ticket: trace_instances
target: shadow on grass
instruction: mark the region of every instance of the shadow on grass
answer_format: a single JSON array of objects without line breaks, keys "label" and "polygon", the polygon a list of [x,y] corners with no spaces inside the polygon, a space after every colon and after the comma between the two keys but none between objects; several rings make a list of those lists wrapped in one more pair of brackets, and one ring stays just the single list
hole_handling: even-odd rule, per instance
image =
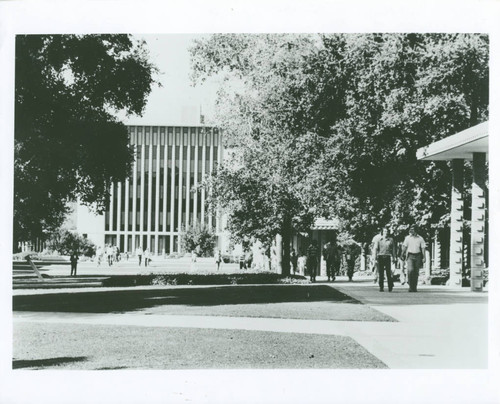
[{"label": "shadow on grass", "polygon": [[68,363],[86,361],[88,357],[57,357],[59,358],[54,358],[31,360],[13,360],[12,365],[12,369],[33,368],[41,368],[48,367],[57,366]]},{"label": "shadow on grass", "polygon": [[178,288],[159,290],[128,290],[93,292],[44,294],[38,295],[21,295],[13,297],[13,311],[19,311],[99,313],[123,312],[168,305],[207,306],[246,304],[257,304],[299,302],[321,302],[362,304],[359,301],[328,286],[320,285],[261,285],[259,286],[226,286],[199,288]]},{"label": "shadow on grass", "polygon": [[125,366],[118,366],[114,367],[105,367],[94,369],[97,370],[120,370],[127,369],[127,367]]}]

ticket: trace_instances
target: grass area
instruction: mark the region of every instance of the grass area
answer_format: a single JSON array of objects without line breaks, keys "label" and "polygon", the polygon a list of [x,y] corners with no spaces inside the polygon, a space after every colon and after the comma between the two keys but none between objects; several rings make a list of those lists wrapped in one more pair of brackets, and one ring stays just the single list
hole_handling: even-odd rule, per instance
[{"label": "grass area", "polygon": [[82,292],[51,293],[35,295],[18,295],[13,297],[13,311],[71,312],[78,313],[120,313],[138,311],[157,314],[198,315],[206,315],[308,319],[359,321],[394,321],[392,318],[365,305],[328,285],[316,284],[312,285],[279,285],[196,287],[177,287],[161,289],[135,289]]},{"label": "grass area", "polygon": [[226,369],[275,368],[279,369],[336,368],[386,368],[384,364],[349,337],[307,334],[235,330],[168,328],[96,325],[28,323],[16,322],[14,326],[13,369],[78,369],[83,370],[126,369]]},{"label": "grass area", "polygon": [[103,286],[109,287],[126,286],[165,285],[234,285],[238,284],[242,285],[259,284],[293,284],[310,283],[305,277],[300,275],[289,275],[287,276],[275,273],[265,272],[249,273],[240,273],[218,274],[210,273],[204,274],[182,273],[160,274],[115,275],[103,280]]}]

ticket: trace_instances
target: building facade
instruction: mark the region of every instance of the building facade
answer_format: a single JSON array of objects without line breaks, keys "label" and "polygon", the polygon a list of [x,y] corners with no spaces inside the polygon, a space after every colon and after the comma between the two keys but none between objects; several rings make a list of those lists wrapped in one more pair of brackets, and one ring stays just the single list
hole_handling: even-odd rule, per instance
[{"label": "building facade", "polygon": [[195,224],[204,224],[214,229],[217,234],[221,234],[221,221],[219,217],[210,213],[205,190],[194,192],[193,188],[200,184],[206,174],[210,174],[222,159],[223,148],[221,135],[217,128],[199,126],[128,126],[129,140],[134,149],[135,157],[131,176],[127,180],[112,185],[109,204],[104,215],[92,217],[86,208],[79,206],[77,214],[78,220],[77,228],[79,233],[85,234],[97,245],[111,244],[119,247],[121,251],[128,251],[132,253],[139,247],[150,250],[153,254],[168,254],[181,251],[181,234],[183,230]]}]

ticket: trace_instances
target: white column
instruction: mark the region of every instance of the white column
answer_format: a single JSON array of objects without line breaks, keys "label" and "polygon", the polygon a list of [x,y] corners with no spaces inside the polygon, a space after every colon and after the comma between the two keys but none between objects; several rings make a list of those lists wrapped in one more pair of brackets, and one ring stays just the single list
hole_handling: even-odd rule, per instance
[{"label": "white column", "polygon": [[128,177],[125,181],[125,203],[124,224],[124,252],[128,251],[129,245],[128,247],[129,223],[129,179]]},{"label": "white column", "polygon": [[135,238],[136,240],[137,210],[137,163],[138,165],[137,158],[137,145],[134,145],[134,150],[135,158],[133,166],[133,172],[132,195],[132,199],[133,197],[132,204],[132,241],[131,250],[132,248],[131,254],[135,254],[136,247]]},{"label": "white column", "polygon": [[190,203],[190,189],[191,185],[190,181],[191,177],[190,175],[191,159],[191,134],[189,130],[188,135],[187,156],[186,163],[187,161],[186,168],[186,204],[185,209],[186,217],[186,221],[185,223],[186,229],[190,227],[190,217],[189,213]]},{"label": "white column", "polygon": [[[166,241],[167,227],[167,187],[168,183],[167,179],[168,173],[168,134],[166,131],[165,135],[164,158],[164,163],[162,168],[163,172],[163,180],[164,178],[163,187],[163,214],[162,219],[163,229],[163,233]],[[164,245],[165,253],[169,253],[166,249],[166,242]]]},{"label": "white column", "polygon": [[432,270],[435,271],[439,269],[441,269],[441,251],[440,234],[439,230],[435,230],[433,248],[433,263]]},{"label": "white column", "polygon": [[281,274],[283,273],[282,266],[283,263],[282,260],[283,251],[282,246],[283,245],[282,241],[282,237],[279,233],[275,238],[276,246],[276,263],[277,267],[275,269],[277,273]]},{"label": "white column", "polygon": [[[209,168],[209,172],[211,175],[213,171],[214,157],[213,159],[214,145],[214,137],[213,130],[211,130],[210,133],[210,149]],[[213,216],[212,213],[211,205],[209,210],[208,225],[210,229],[213,226],[212,219]]]},{"label": "white column", "polygon": [[450,225],[450,260],[449,264],[450,270],[450,287],[461,287],[462,283],[463,242],[463,159],[454,159],[452,162],[452,187]]},{"label": "white column", "polygon": [[485,267],[485,251],[486,199],[486,184],[485,186],[486,175],[485,171],[486,157],[486,153],[473,153],[473,174],[472,195],[471,218],[471,246],[470,250],[471,258],[471,291],[477,291],[479,292],[483,290],[483,271]]},{"label": "white column", "polygon": [[145,147],[144,142],[141,146],[141,178],[140,201],[140,213],[139,222],[140,226],[139,237],[139,246],[144,250],[146,246],[142,245],[143,244],[144,222],[144,196],[145,174]]},{"label": "white column", "polygon": [[[222,138],[220,130],[218,133],[218,138],[217,161],[217,165],[220,165],[222,161]],[[218,233],[222,231],[221,226],[221,213],[220,209],[217,209],[216,224],[216,232]]]},{"label": "white column", "polygon": [[173,133],[172,148],[171,171],[171,189],[170,220],[170,253],[174,253],[174,228],[175,218],[174,214],[175,194],[175,163],[176,159],[175,146],[175,133]]},{"label": "white column", "polygon": [[[202,180],[206,179],[205,178],[206,172],[206,133],[203,127],[202,132]],[[201,192],[201,216],[200,221],[203,226],[205,222],[205,202],[206,198],[205,189],[203,188]]]},{"label": "white column", "polygon": [[[196,190],[196,188],[198,184],[198,174],[199,168],[198,164],[199,154],[199,143],[198,145],[199,136],[198,129],[196,132],[195,152],[194,155],[194,186]],[[198,197],[198,190],[195,191],[197,192],[193,194],[193,225],[196,225],[197,221]]]},{"label": "white column", "polygon": [[121,197],[122,187],[121,182],[118,182],[117,187],[117,234],[117,240],[116,244],[119,248],[120,244],[120,239],[121,229],[120,231],[121,223]]},{"label": "white column", "polygon": [[[180,234],[182,230],[181,225],[182,227],[182,186],[183,180],[182,182],[183,172],[183,134],[181,129],[180,137],[179,158],[179,184],[178,189],[179,187],[178,200],[178,219],[177,217],[178,225],[178,234]],[[180,237],[178,237],[178,251],[181,252],[181,246]]]},{"label": "white column", "polygon": [[148,147],[148,153],[149,157],[148,168],[149,172],[148,179],[148,193],[147,218],[147,239],[146,246],[151,252],[151,243],[150,245],[151,238],[151,234],[152,212],[152,169],[153,151],[153,147],[150,141],[150,145]]},{"label": "white column", "polygon": [[425,273],[425,281],[427,284],[430,280],[431,274],[431,256],[430,252],[428,248],[426,248],[425,253],[425,263],[424,267]]},{"label": "white column", "polygon": [[110,191],[110,208],[109,213],[110,217],[109,226],[109,233],[115,232],[114,231],[113,223],[114,207],[114,182],[111,186]]},{"label": "white column", "polygon": [[[160,201],[160,154],[160,142],[158,141],[156,145],[157,149],[156,158],[156,177],[155,208],[155,240],[154,244],[155,248],[155,255],[159,255],[158,247],[159,243],[159,213],[160,209],[159,205]],[[160,134],[158,132],[157,141]]]}]

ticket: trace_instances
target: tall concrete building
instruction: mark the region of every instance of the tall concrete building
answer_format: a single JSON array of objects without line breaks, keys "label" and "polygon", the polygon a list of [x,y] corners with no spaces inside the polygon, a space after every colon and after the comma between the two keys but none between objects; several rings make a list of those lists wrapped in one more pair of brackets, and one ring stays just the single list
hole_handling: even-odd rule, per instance
[{"label": "tall concrete building", "polygon": [[96,216],[82,206],[77,206],[76,219],[78,232],[85,235],[98,245],[110,244],[117,245],[121,251],[135,251],[136,247],[148,248],[153,254],[159,254],[177,252],[181,251],[179,236],[184,229],[195,224],[204,224],[213,228],[218,235],[222,234],[220,217],[210,214],[205,191],[192,192],[192,188],[200,183],[206,174],[210,173],[221,160],[223,151],[221,133],[215,128],[200,125],[196,126],[129,126],[129,140],[134,149],[135,159],[131,177],[126,180],[112,185],[109,204],[104,215]]}]

